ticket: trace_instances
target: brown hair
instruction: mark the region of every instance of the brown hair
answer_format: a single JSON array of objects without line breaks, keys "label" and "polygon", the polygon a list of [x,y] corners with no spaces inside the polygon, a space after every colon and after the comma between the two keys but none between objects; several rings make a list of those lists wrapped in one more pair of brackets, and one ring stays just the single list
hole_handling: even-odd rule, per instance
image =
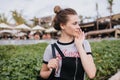
[{"label": "brown hair", "polygon": [[60,23],[66,24],[68,20],[68,15],[77,15],[76,11],[70,8],[62,9],[61,10],[60,6],[55,6],[54,11],[56,14],[56,15],[53,21],[53,27],[57,30],[61,30]]}]

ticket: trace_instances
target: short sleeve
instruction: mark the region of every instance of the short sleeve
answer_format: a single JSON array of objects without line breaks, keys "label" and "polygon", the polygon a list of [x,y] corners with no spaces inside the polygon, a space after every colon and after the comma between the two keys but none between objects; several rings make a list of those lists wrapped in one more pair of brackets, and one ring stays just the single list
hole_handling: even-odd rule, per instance
[{"label": "short sleeve", "polygon": [[87,54],[92,54],[91,47],[88,41],[89,40],[84,40],[83,45],[84,48]]},{"label": "short sleeve", "polygon": [[43,59],[43,63],[47,64],[48,62],[52,57],[52,53],[51,44],[49,44],[46,48],[44,52]]}]

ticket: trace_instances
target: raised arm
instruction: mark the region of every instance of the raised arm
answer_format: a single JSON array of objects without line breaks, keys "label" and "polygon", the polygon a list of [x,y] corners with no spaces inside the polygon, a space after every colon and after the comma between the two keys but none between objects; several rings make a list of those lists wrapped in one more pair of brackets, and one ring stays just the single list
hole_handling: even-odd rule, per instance
[{"label": "raised arm", "polygon": [[[85,37],[84,32],[83,33],[80,29],[79,36],[78,34],[75,38],[75,43],[79,53],[82,63],[83,66],[86,73],[87,73],[88,77],[92,79],[93,78],[95,77],[96,73],[96,67],[94,63],[93,58],[91,54],[87,54],[84,48],[83,47],[83,42]],[[89,45],[89,44],[88,43],[88,45]]]}]

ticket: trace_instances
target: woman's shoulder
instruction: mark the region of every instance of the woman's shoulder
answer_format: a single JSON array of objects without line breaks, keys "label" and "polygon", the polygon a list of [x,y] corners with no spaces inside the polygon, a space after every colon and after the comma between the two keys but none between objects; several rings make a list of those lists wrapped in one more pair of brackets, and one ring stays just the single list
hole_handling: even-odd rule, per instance
[{"label": "woman's shoulder", "polygon": [[48,45],[47,47],[50,47],[52,44],[57,43],[57,40],[51,40]]},{"label": "woman's shoulder", "polygon": [[48,44],[50,45],[58,42],[56,41],[58,40],[50,40],[52,41]]},{"label": "woman's shoulder", "polygon": [[83,42],[83,44],[88,43],[89,43],[89,41],[85,39]]}]

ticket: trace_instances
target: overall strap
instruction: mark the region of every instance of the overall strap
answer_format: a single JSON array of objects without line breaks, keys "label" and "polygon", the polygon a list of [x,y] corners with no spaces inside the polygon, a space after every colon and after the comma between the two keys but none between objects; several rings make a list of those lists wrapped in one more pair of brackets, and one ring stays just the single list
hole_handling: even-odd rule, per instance
[{"label": "overall strap", "polygon": [[[56,69],[54,68],[53,68],[51,73],[49,77],[47,77],[49,78],[44,80],[53,80],[54,78],[55,73]],[[53,58],[56,58],[55,50],[54,45],[55,44],[51,44],[52,52]],[[41,79],[39,80],[43,80],[45,79]]]},{"label": "overall strap", "polygon": [[65,56],[64,55],[56,43],[54,43],[54,46],[57,50],[63,59]]},{"label": "overall strap", "polygon": [[54,45],[55,44],[51,44],[52,50],[53,59],[54,58],[56,58],[55,50]]}]

